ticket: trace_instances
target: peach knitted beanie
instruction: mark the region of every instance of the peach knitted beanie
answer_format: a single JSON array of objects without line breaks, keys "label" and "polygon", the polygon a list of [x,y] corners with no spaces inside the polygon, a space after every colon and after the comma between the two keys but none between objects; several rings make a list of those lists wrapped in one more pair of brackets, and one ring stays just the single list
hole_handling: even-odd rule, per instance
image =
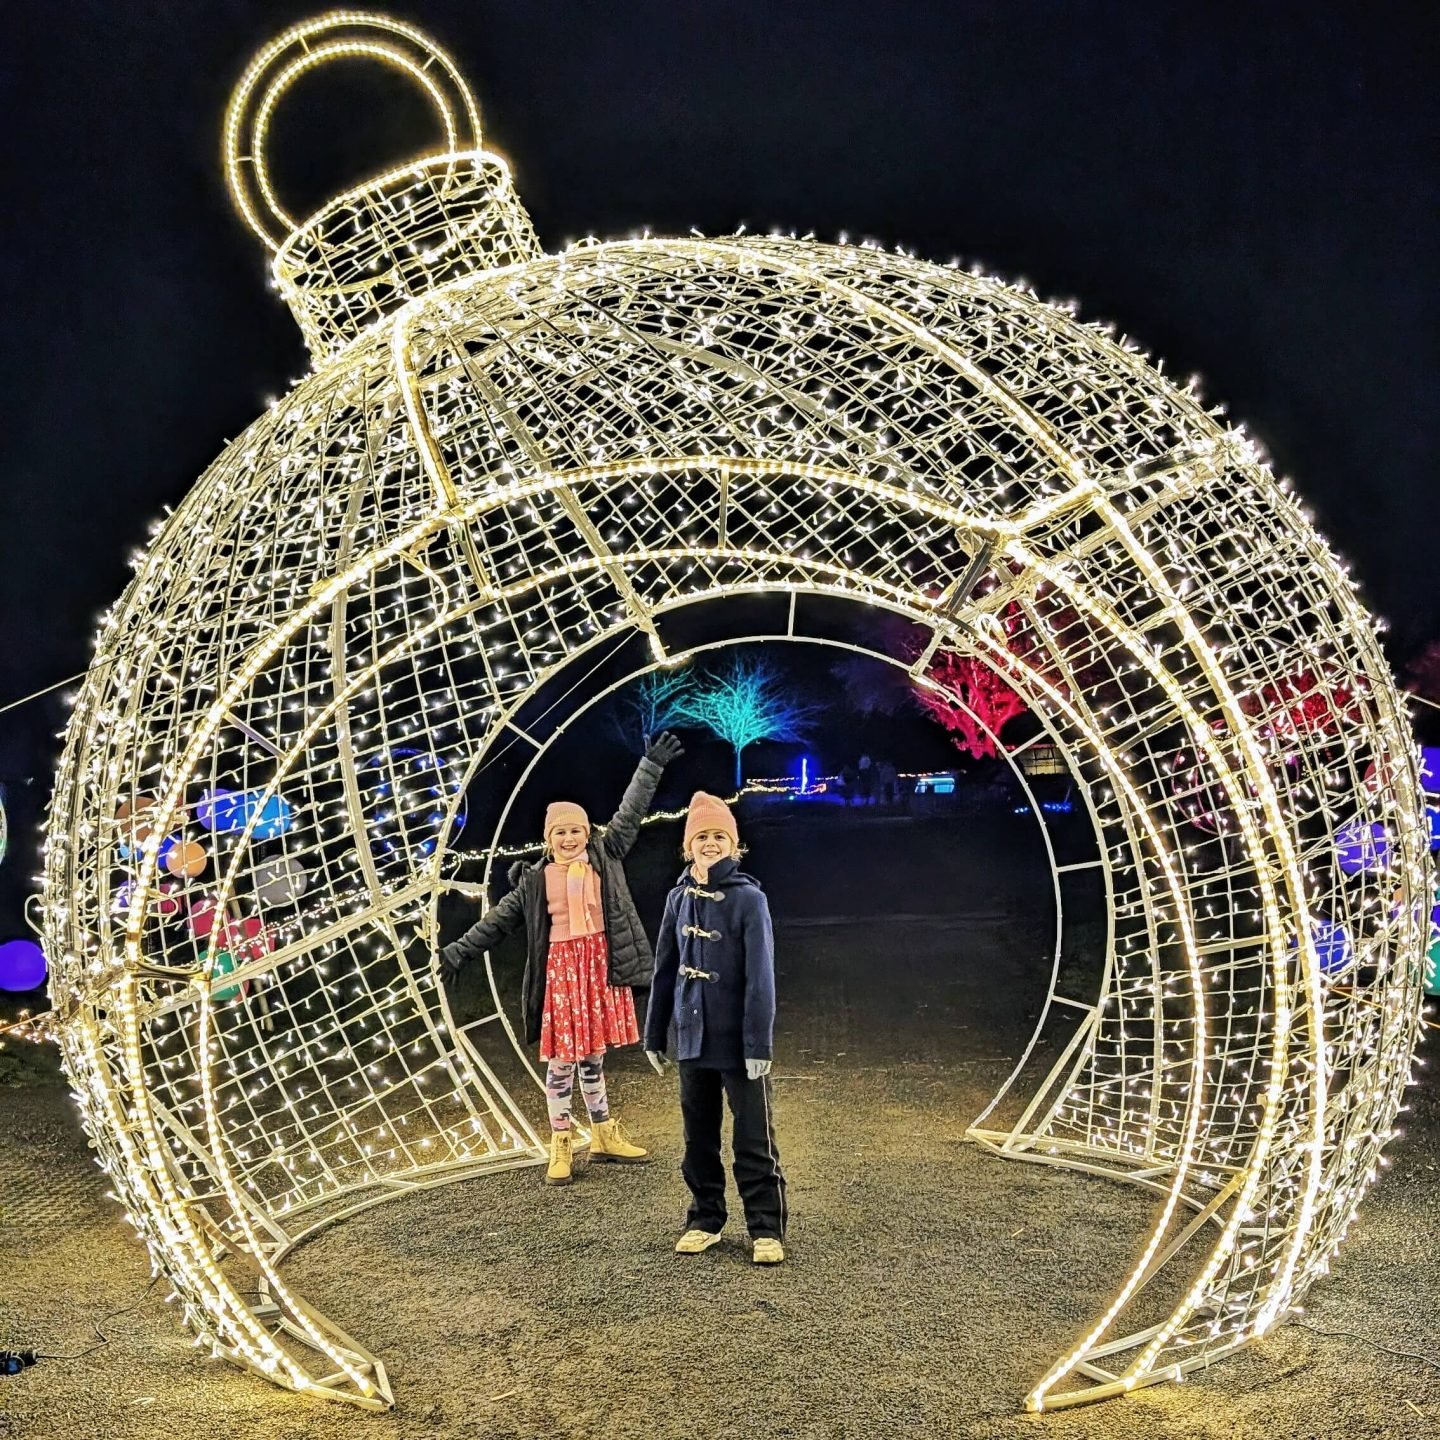
[{"label": "peach knitted beanie", "polygon": [[543,829],[544,837],[547,841],[552,831],[556,826],[572,825],[581,825],[588,832],[591,828],[588,816],[583,808],[575,802],[557,801],[548,805],[545,813]]},{"label": "peach knitted beanie", "polygon": [[733,814],[728,806],[720,799],[705,792],[695,792],[689,806],[684,830],[683,847],[687,854],[695,835],[705,830],[716,829],[728,834],[734,846],[739,847],[738,828]]}]

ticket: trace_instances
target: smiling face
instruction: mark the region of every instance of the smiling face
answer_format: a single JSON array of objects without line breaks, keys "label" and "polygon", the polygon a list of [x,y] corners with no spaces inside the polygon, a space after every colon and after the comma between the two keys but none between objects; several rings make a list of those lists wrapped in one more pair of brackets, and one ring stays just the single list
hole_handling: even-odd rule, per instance
[{"label": "smiling face", "polygon": [[561,824],[551,829],[547,837],[555,859],[559,863],[568,864],[584,857],[589,833],[586,827],[576,824]]},{"label": "smiling face", "polygon": [[708,829],[697,832],[691,842],[691,858],[697,869],[708,872],[709,868],[721,860],[734,854],[734,847],[730,836],[726,831],[719,829]]}]

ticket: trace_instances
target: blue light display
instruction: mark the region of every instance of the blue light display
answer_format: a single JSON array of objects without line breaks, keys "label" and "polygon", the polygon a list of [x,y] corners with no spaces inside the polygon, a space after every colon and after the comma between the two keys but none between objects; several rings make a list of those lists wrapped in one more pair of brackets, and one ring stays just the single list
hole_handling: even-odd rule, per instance
[{"label": "blue light display", "polygon": [[918,795],[925,794],[933,794],[937,795],[952,794],[955,788],[955,778],[953,774],[943,774],[931,776],[921,776],[916,780],[914,793]]},{"label": "blue light display", "polygon": [[[441,840],[449,797],[461,791],[461,781],[440,754],[396,746],[367,760],[358,777],[365,793],[372,849],[378,854],[392,854],[406,846],[414,857],[432,855]],[[462,796],[449,831],[450,840],[459,834],[467,821],[467,803]]]},{"label": "blue light display", "polygon": [[1424,747],[1421,752],[1420,779],[1422,789],[1428,794],[1440,794],[1440,748],[1432,747]]},{"label": "blue light display", "polygon": [[200,824],[215,833],[239,832],[245,829],[253,815],[255,822],[251,835],[254,840],[267,840],[288,833],[294,825],[294,808],[281,796],[272,794],[267,797],[265,790],[229,791],[216,789],[206,793],[196,805],[196,814]]},{"label": "blue light display", "polygon": [[[1321,971],[1328,976],[1334,977],[1348,968],[1355,958],[1353,947],[1348,931],[1341,925],[1325,917],[1316,916],[1311,919],[1311,931]],[[1298,940],[1292,939],[1290,945],[1291,950],[1298,950]]]},{"label": "blue light display", "polygon": [[1369,870],[1382,868],[1388,863],[1390,845],[1385,825],[1381,822],[1356,821],[1341,828],[1335,833],[1336,862],[1343,873],[1353,875]]}]

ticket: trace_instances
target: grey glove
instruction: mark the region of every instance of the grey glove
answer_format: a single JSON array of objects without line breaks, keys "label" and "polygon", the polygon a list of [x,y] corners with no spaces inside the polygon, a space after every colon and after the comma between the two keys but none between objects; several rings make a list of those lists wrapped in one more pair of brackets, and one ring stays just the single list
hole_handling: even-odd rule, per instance
[{"label": "grey glove", "polygon": [[677,737],[667,730],[661,734],[651,743],[646,751],[645,758],[662,768],[683,753],[683,746]]},{"label": "grey glove", "polygon": [[757,1080],[769,1075],[773,1062],[769,1059],[746,1059],[745,1066],[748,1080],[752,1081]]},{"label": "grey glove", "polygon": [[442,984],[447,985],[454,983],[460,971],[460,965],[452,956],[448,948],[440,951],[435,959]]},{"label": "grey glove", "polygon": [[648,1061],[658,1075],[664,1075],[667,1063],[663,1052],[648,1050],[644,1053]]}]

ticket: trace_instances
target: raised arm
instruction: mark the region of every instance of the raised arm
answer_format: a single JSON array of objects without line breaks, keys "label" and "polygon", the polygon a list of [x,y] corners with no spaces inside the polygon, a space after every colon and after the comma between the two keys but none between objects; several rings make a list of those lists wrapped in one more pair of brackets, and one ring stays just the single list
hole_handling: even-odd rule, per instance
[{"label": "raised arm", "polygon": [[674,891],[667,898],[656,946],[656,961],[645,1024],[643,1049],[663,1055],[666,1049],[678,973],[679,949],[675,931],[676,901]]},{"label": "raised arm", "polygon": [[639,762],[614,815],[604,829],[601,842],[607,853],[618,859],[624,858],[634,846],[643,817],[648,813],[665,766],[683,752],[679,741],[668,731],[655,740]]},{"label": "raised arm", "polygon": [[520,928],[524,920],[522,887],[518,885],[487,910],[461,937],[442,949],[440,959],[442,973],[446,979],[452,978],[463,965],[479,958],[507,935]]},{"label": "raised arm", "polygon": [[746,906],[743,921],[745,976],[745,991],[742,1035],[744,1058],[748,1060],[770,1060],[772,1056],[775,998],[773,934],[768,904],[762,892],[754,891],[751,903]]}]

